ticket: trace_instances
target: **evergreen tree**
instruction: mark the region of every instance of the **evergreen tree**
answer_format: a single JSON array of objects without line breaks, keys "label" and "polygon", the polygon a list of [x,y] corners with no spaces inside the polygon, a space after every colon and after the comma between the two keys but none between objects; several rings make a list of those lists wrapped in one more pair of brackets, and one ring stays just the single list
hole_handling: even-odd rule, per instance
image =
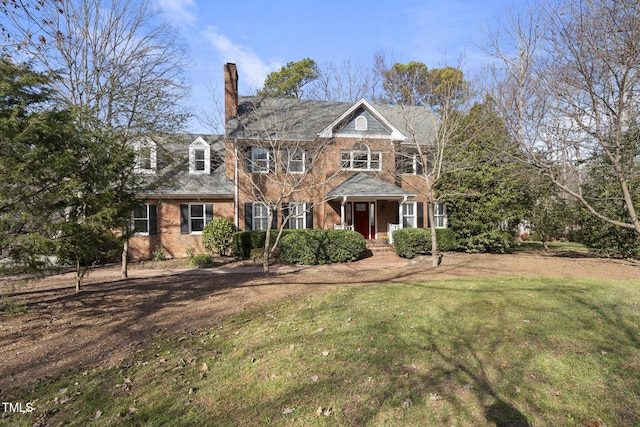
[{"label": "evergreen tree", "polygon": [[513,160],[515,147],[509,143],[503,122],[495,111],[491,99],[481,104],[475,104],[463,119],[464,123],[445,156],[447,160],[449,172],[438,182],[437,191],[446,195],[445,199],[448,209],[449,227],[453,229],[460,248],[468,252],[511,252],[514,247],[513,234],[516,226],[531,208],[535,199],[527,169]]}]

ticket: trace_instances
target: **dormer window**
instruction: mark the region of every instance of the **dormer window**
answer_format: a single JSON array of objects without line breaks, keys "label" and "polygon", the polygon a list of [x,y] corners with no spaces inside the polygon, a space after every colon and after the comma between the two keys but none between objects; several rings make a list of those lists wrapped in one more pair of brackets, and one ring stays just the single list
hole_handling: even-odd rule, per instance
[{"label": "dormer window", "polygon": [[211,155],[210,145],[201,137],[198,137],[195,141],[190,144],[189,151],[189,171],[193,174],[209,174],[211,169],[210,165]]},{"label": "dormer window", "polygon": [[155,173],[157,162],[157,150],[156,145],[152,140],[148,139],[144,141],[134,142],[133,146],[135,154],[135,164],[134,171],[137,173]]},{"label": "dormer window", "polygon": [[360,116],[355,119],[355,129],[358,131],[365,131],[368,129],[368,125],[366,117],[362,116]]}]

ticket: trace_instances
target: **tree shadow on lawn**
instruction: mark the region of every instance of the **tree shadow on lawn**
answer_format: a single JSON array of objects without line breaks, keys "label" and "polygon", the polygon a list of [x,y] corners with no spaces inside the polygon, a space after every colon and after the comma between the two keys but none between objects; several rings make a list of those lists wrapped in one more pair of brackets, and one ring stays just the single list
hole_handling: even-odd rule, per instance
[{"label": "tree shadow on lawn", "polygon": [[[175,274],[152,277],[121,279],[86,284],[78,294],[72,288],[56,286],[52,289],[25,291],[15,295],[15,301],[27,308],[26,312],[3,320],[3,333],[0,339],[0,385],[0,395],[47,377],[55,377],[68,370],[101,363],[116,364],[134,354],[136,350],[160,333],[201,330],[224,317],[242,310],[292,295],[314,292],[346,285],[341,274],[333,275],[322,274],[302,277],[296,274],[278,274],[267,276],[259,272],[239,272],[234,269],[222,270],[194,269]],[[358,281],[351,274],[348,285],[357,285],[371,280]],[[384,283],[384,278],[373,283]]]}]

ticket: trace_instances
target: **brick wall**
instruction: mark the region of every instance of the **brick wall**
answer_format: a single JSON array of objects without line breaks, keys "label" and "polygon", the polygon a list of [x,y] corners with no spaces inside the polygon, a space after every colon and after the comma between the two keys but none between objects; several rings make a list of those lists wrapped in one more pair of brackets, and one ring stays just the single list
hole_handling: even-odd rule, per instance
[{"label": "brick wall", "polygon": [[180,223],[180,204],[189,203],[213,203],[213,218],[224,218],[234,221],[234,209],[233,200],[202,199],[198,200],[163,200],[158,203],[157,214],[158,227],[157,235],[147,236],[141,235],[130,238],[130,258],[134,261],[152,258],[154,251],[161,249],[168,258],[186,257],[188,248],[194,248],[196,253],[201,253],[207,250],[202,246],[200,233],[186,234],[181,234]]}]

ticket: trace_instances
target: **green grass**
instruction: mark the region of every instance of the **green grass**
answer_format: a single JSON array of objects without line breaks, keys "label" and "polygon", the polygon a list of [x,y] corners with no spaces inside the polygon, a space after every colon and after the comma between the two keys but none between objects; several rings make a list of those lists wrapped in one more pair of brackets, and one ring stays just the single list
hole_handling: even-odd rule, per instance
[{"label": "green grass", "polygon": [[0,424],[31,426],[35,423],[108,426],[205,425],[227,426],[276,425],[331,426],[335,425],[578,426],[585,420],[602,420],[609,426],[640,426],[640,282],[570,279],[497,277],[351,288],[289,300],[228,318],[223,322],[192,334],[163,336],[118,369],[95,368],[71,374],[9,399],[14,402],[34,401],[35,411],[29,414],[3,414]]},{"label": "green grass", "polygon": [[[559,241],[555,242],[548,242],[549,251],[566,251],[581,252],[588,253],[588,248],[584,245],[580,243],[572,242],[568,242]],[[538,241],[524,241],[517,244],[516,250],[524,250],[533,251],[544,250],[544,246],[542,242]]]}]

